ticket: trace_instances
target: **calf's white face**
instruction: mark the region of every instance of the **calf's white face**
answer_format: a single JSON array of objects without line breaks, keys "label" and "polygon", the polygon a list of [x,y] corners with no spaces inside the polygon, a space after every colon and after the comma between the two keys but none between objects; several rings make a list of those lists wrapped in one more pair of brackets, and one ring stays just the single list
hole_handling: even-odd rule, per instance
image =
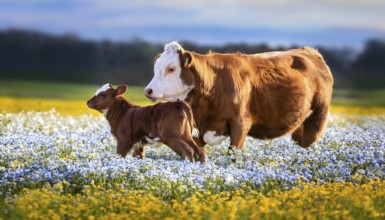
[{"label": "calf's white face", "polygon": [[179,55],[178,51],[183,49],[177,42],[172,42],[164,46],[164,51],[156,60],[154,66],[154,77],[145,89],[145,94],[150,100],[155,101],[159,99],[163,100],[170,101],[178,99],[184,100],[187,96],[189,92],[193,89],[193,85],[186,85],[183,81],[181,77],[181,73],[182,69]]}]

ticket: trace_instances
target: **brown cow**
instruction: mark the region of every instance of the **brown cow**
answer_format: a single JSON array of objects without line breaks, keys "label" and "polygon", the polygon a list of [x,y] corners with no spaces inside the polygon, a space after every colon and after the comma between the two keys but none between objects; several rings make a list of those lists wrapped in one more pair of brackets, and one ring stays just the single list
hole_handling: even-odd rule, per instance
[{"label": "brown cow", "polygon": [[242,148],[246,135],[261,139],[270,139],[288,134],[303,147],[307,147],[319,140],[325,130],[332,94],[333,78],[329,68],[320,54],[315,49],[307,47],[280,52],[274,52],[255,54],[230,53],[226,54],[214,53],[200,54],[184,50],[178,43],[172,42],[164,46],[164,52],[155,58],[154,77],[145,89],[145,95],[153,101],[160,99],[167,100],[173,100],[180,99],[185,100],[191,105],[200,135],[198,142],[199,146],[205,143],[212,145],[222,140],[229,135],[231,147]]},{"label": "brown cow", "polygon": [[205,163],[205,151],[194,142],[193,137],[194,121],[191,109],[188,104],[183,101],[167,102],[157,104],[153,106],[140,107],[129,102],[121,96],[126,91],[127,86],[123,85],[115,88],[108,84],[103,85],[87,103],[90,108],[100,111],[104,114],[110,125],[112,134],[117,138],[117,153],[125,157],[129,151],[134,150],[133,157],[140,156],[143,160],[144,156],[144,146],[145,144],[159,141],[167,145],[183,159],[187,158],[194,163],[194,156],[198,156],[201,163]]}]

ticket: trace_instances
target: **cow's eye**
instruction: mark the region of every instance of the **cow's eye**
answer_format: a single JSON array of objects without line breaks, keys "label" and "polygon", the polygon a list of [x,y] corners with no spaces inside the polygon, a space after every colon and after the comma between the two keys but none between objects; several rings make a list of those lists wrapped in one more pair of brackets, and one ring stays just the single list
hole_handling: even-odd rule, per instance
[{"label": "cow's eye", "polygon": [[169,66],[166,68],[166,72],[169,73],[173,73],[174,72],[176,68],[173,66]]},{"label": "cow's eye", "polygon": [[100,94],[100,95],[103,99],[106,98],[106,94],[104,93]]}]

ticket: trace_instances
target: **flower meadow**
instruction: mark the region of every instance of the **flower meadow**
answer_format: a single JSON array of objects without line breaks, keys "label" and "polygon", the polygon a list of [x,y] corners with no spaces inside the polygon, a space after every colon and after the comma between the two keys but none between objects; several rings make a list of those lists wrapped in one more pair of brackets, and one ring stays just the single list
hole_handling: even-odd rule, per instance
[{"label": "flower meadow", "polygon": [[44,112],[0,113],[0,219],[168,219],[251,219],[302,218],[313,219],[328,218],[385,218],[385,116],[333,115],[334,121],[329,126],[321,142],[307,149],[303,149],[294,143],[289,136],[266,141],[247,138],[242,150],[235,153],[235,164],[227,154],[228,139],[215,146],[206,146],[207,160],[206,164],[192,163],[182,160],[168,147],[146,147],[146,160],[131,157],[123,158],[116,154],[116,143],[104,116],[84,115],[74,116],[61,114],[53,110]]}]

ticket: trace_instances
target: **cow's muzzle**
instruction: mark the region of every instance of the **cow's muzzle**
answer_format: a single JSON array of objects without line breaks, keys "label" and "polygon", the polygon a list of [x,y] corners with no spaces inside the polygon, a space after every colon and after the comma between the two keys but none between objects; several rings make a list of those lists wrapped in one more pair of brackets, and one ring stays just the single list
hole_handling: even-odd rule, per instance
[{"label": "cow's muzzle", "polygon": [[158,99],[152,96],[153,94],[153,90],[150,88],[146,88],[144,91],[146,97],[152,101],[153,102],[154,102]]}]

